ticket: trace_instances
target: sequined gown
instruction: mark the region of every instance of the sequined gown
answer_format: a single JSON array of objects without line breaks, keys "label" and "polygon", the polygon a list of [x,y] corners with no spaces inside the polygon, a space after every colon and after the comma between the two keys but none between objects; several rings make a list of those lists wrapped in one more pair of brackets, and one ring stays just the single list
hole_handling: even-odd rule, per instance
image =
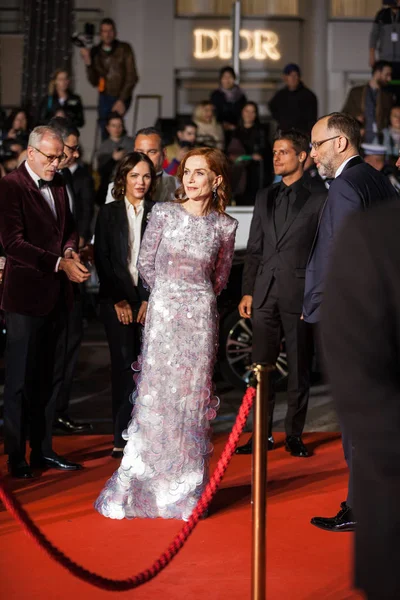
[{"label": "sequined gown", "polygon": [[209,458],[213,448],[210,439],[210,421],[215,418],[219,400],[213,393],[212,376],[217,351],[218,321],[216,297],[226,285],[231,267],[237,222],[228,215],[213,212],[203,217],[197,217],[188,213],[182,204],[167,203],[154,206],[142,243],[138,264],[140,275],[151,291],[146,319],[142,352],[141,371],[133,397],[134,405],[132,417],[124,436],[127,441],[121,465],[106,484],[95,504],[95,508],[105,516],[117,519],[139,517],[188,519],[208,480]]}]

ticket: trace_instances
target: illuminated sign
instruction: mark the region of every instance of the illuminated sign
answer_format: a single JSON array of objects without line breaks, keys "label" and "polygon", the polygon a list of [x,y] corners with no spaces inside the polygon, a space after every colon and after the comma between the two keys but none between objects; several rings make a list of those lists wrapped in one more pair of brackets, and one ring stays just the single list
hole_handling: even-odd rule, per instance
[{"label": "illuminated sign", "polygon": [[[209,29],[196,29],[194,32],[194,57],[198,59],[211,59],[215,58],[224,59],[230,59],[232,55],[232,31],[228,29],[213,30]],[[281,54],[278,49],[279,38],[275,32],[268,30],[240,30],[240,38],[244,41],[244,46],[240,52],[239,56],[241,60],[247,60],[253,58],[257,60],[263,60],[270,59],[276,61],[281,58]]]}]

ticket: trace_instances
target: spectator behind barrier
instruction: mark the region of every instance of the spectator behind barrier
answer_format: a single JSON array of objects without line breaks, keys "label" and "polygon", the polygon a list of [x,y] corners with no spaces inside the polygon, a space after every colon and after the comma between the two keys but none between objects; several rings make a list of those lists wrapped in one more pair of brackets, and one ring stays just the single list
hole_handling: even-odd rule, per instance
[{"label": "spectator behind barrier", "polygon": [[26,147],[31,129],[31,119],[29,113],[23,107],[19,107],[12,110],[12,111],[5,121],[4,127],[3,138],[11,138],[17,140]]},{"label": "spectator behind barrier", "polygon": [[101,21],[100,28],[100,43],[91,49],[81,48],[80,53],[85,64],[88,79],[92,86],[97,87],[99,93],[98,104],[98,116],[103,140],[107,137],[106,121],[110,112],[117,112],[121,117],[125,114],[131,102],[133,90],[138,81],[138,77],[134,55],[131,45],[126,42],[122,42],[116,39],[116,26],[112,19],[106,18]]},{"label": "spectator behind barrier", "polygon": [[214,106],[211,101],[205,100],[196,106],[193,115],[193,121],[197,126],[197,134],[196,138],[198,146],[204,146],[224,150],[224,133],[222,127],[216,120],[214,112]]},{"label": "spectator behind barrier", "polygon": [[49,84],[48,93],[41,101],[38,114],[38,124],[46,124],[50,119],[56,116],[63,116],[61,113],[73,123],[75,127],[80,128],[85,124],[83,108],[81,98],[79,95],[73,93],[70,88],[70,80],[68,71],[59,67],[53,74]]},{"label": "spectator behind barrier", "polygon": [[272,116],[277,123],[279,129],[284,130],[296,129],[309,135],[313,126],[317,119],[318,108],[317,99],[314,93],[304,85],[301,79],[301,72],[300,68],[297,64],[291,63],[286,65],[283,71],[283,77],[285,84],[283,88],[277,91],[269,103],[269,106]]},{"label": "spectator behind barrier", "polygon": [[166,160],[163,165],[164,170],[169,174],[175,176],[179,166],[184,157],[190,150],[194,148],[196,140],[197,125],[188,117],[183,117],[178,120],[176,135],[176,142],[166,147],[165,151],[166,155]]},{"label": "spectator behind barrier", "polygon": [[96,201],[99,205],[104,204],[106,198],[108,185],[113,178],[114,172],[118,164],[124,157],[128,153],[132,151],[134,141],[132,137],[126,135],[123,119],[118,113],[111,113],[107,120],[106,129],[109,137],[101,143],[97,153],[97,165],[101,180],[99,189],[97,193]]},{"label": "spectator behind barrier", "polygon": [[227,147],[231,137],[231,133],[237,126],[239,122],[242,108],[246,104],[247,99],[242,89],[235,83],[236,75],[232,67],[227,66],[220,69],[219,84],[219,88],[213,91],[210,99],[215,108],[216,117],[218,122],[221,123],[225,132],[225,147]]},{"label": "spectator behind barrier", "polygon": [[367,143],[376,143],[380,141],[382,137],[382,130],[388,128],[391,108],[394,102],[393,93],[386,88],[391,79],[392,73],[391,63],[381,60],[376,62],[372,70],[372,76],[368,83],[351,88],[348,95],[344,106],[342,112],[349,114],[364,125],[364,133],[363,140]]},{"label": "spectator behind barrier", "polygon": [[395,106],[391,108],[390,117],[390,122],[389,127],[382,130],[383,138],[382,142],[386,149],[386,156],[388,160],[392,159],[393,167],[399,155],[400,147],[400,106]]},{"label": "spectator behind barrier", "polygon": [[232,138],[227,150],[228,156],[234,163],[232,174],[232,187],[235,200],[237,204],[254,204],[255,197],[258,190],[269,185],[272,181],[272,150],[268,141],[265,129],[260,122],[257,104],[253,102],[247,102],[242,110],[241,117],[237,130],[233,133]]}]

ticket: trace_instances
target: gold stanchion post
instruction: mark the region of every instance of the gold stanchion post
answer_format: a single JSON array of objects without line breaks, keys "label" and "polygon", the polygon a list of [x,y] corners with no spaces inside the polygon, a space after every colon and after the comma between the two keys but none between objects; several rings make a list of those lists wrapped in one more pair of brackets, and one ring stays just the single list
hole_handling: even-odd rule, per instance
[{"label": "gold stanchion post", "polygon": [[275,367],[258,364],[252,366],[257,382],[257,391],[254,409],[253,430],[253,480],[252,485],[253,507],[252,571],[252,600],[266,600],[266,494],[267,472],[268,402],[269,374]]}]

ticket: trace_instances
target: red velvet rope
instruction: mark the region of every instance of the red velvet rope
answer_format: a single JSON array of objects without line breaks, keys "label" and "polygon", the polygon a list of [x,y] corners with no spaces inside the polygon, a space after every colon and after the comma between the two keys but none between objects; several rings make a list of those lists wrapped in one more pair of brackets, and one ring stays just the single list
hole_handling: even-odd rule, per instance
[{"label": "red velvet rope", "polygon": [[32,521],[12,492],[6,488],[4,477],[0,471],[0,498],[7,509],[15,520],[19,522],[26,533],[54,560],[76,577],[99,588],[111,591],[127,591],[138,587],[156,577],[171,561],[178,553],[196,526],[201,516],[207,509],[221,482],[232,457],[252,406],[256,392],[255,388],[249,387],[244,396],[233,428],[213,474],[210,480],[189,519],[163,554],[155,561],[151,567],[132,577],[122,580],[116,580],[104,577],[88,570],[73,561],[49,541],[37,526]]}]

